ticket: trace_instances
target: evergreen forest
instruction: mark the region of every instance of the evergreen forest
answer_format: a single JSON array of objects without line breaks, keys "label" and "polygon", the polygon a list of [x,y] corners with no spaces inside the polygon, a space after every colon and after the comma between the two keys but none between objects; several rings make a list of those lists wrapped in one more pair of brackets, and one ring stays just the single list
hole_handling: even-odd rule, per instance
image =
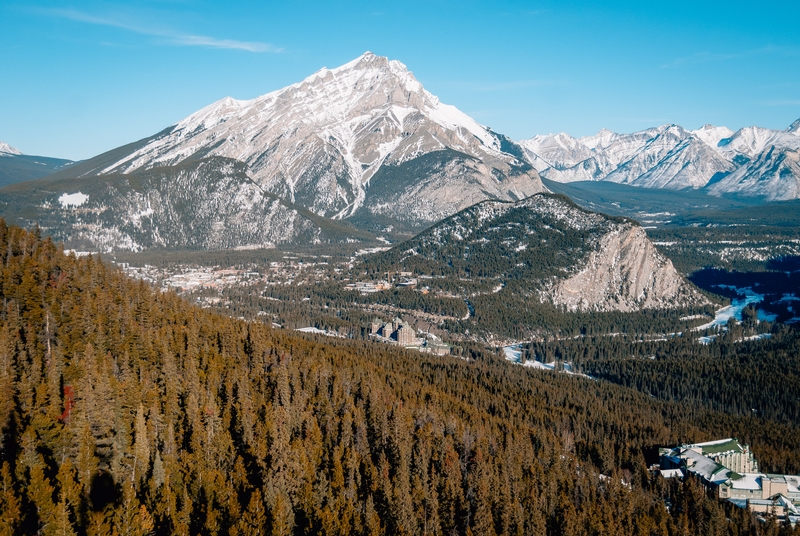
[{"label": "evergreen forest", "polygon": [[[748,440],[765,471],[800,472],[800,432],[796,411],[732,412],[721,393],[710,388],[693,397],[701,387],[686,364],[689,390],[650,394],[636,387],[649,377],[631,364],[598,364],[597,374],[638,378],[627,382],[585,379],[514,366],[483,346],[465,344],[460,356],[435,357],[356,339],[324,339],[236,319],[196,307],[171,292],[159,292],[93,256],[66,255],[51,239],[0,222],[0,259],[2,303],[0,334],[0,534],[93,535],[195,534],[468,535],[792,535],[799,531],[772,521],[759,522],[749,512],[715,500],[696,479],[666,480],[647,470],[655,447],[734,436]],[[787,348],[770,359],[786,361],[792,375],[797,368],[793,339],[784,334]],[[752,367],[754,385],[771,385],[772,378]],[[698,402],[701,397],[722,397],[720,405]]]}]

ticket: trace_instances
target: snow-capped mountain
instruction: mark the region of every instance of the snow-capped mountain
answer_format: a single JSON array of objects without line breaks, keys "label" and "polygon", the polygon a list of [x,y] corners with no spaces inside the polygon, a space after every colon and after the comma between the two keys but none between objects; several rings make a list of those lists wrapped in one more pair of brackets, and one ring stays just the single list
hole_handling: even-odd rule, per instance
[{"label": "snow-capped mountain", "polygon": [[154,137],[131,146],[129,150],[103,155],[83,166],[84,174],[129,173],[138,169],[172,165],[192,159],[213,156],[232,158],[247,164],[251,179],[265,190],[325,217],[339,218],[375,216],[400,219],[416,224],[431,223],[483,199],[518,200],[545,189],[518,145],[484,127],[453,106],[447,105],[426,90],[402,63],[368,53],[336,69],[323,68],[301,82],[251,100],[222,99],[197,112]]},{"label": "snow-capped mountain", "polygon": [[788,131],[778,131],[752,126],[743,128],[727,138],[720,140],[716,147],[718,151],[732,159],[740,155],[753,159],[772,148],[780,150],[786,149],[793,150],[800,149],[800,136],[795,135]]},{"label": "snow-capped mountain", "polygon": [[678,189],[702,187],[708,181],[699,178],[706,176],[710,177],[717,173],[731,171],[732,167],[702,140],[676,125],[666,125],[631,134],[623,135],[604,130],[592,137],[574,138],[564,133],[546,136],[538,136],[521,142],[533,164],[544,177],[559,182],[569,182],[587,180],[604,180],[637,186]]},{"label": "snow-capped mountain", "polygon": [[797,156],[800,146],[800,119],[783,132],[759,127],[746,127],[735,132],[725,127],[706,125],[696,130],[688,131],[677,125],[667,125],[629,134],[617,134],[604,129],[594,136],[575,138],[566,134],[542,135],[520,142],[530,160],[542,177],[559,182],[601,180],[652,188],[679,190],[688,188],[703,189],[713,195],[733,194],[761,198],[768,201],[800,198],[798,187]]},{"label": "snow-capped mountain", "polygon": [[800,198],[800,151],[769,145],[763,151],[756,153],[751,161],[737,169],[717,182],[707,185],[706,190],[713,195],[732,194],[737,194],[749,197],[756,197],[765,196],[769,199],[781,200],[796,199]]},{"label": "snow-capped mountain", "polygon": [[15,148],[4,142],[0,141],[0,156],[17,155],[21,155],[22,152]]}]

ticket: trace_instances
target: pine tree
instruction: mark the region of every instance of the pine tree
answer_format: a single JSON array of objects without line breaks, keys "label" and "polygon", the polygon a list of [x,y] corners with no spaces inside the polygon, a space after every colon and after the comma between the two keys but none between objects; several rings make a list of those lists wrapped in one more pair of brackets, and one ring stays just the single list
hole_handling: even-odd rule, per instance
[{"label": "pine tree", "polygon": [[2,479],[2,489],[0,495],[0,536],[10,536],[16,534],[17,529],[20,522],[21,510],[21,505],[14,487],[11,472],[8,462],[3,462],[0,474],[0,479]]},{"label": "pine tree", "polygon": [[145,478],[146,473],[149,469],[150,459],[150,446],[147,431],[147,424],[145,419],[143,405],[139,404],[136,414],[135,423],[135,434],[134,453],[135,457],[134,464],[134,477],[137,482]]},{"label": "pine tree", "polygon": [[265,534],[267,518],[261,492],[257,487],[251,494],[248,506],[238,524],[239,531],[243,534],[261,535]]}]

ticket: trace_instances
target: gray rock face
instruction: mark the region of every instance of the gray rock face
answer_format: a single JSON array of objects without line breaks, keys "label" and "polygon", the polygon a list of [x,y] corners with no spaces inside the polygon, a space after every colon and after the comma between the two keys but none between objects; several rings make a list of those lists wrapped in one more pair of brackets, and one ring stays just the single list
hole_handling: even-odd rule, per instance
[{"label": "gray rock face", "polygon": [[605,130],[592,137],[574,138],[566,134],[539,136],[520,142],[530,160],[543,177],[560,182],[602,180],[643,187],[678,190],[687,189],[701,189],[713,195],[733,194],[761,198],[767,201],[793,199],[800,195],[797,185],[800,177],[794,164],[800,146],[800,123],[798,119],[785,132],[756,127],[747,127],[734,132],[727,128],[707,125],[691,132],[676,125],[666,125],[630,134],[618,134]]},{"label": "gray rock face", "polygon": [[[246,102],[226,98],[197,112],[147,143],[92,170],[93,174],[124,173],[179,163],[200,157],[221,156],[238,160],[247,164],[251,178],[265,190],[329,218],[346,218],[358,213],[397,217],[425,225],[485,198],[516,200],[544,190],[538,175],[515,144],[482,126],[454,107],[441,103],[438,98],[426,91],[402,63],[368,53],[337,69],[323,69],[299,83]],[[403,172],[413,169],[413,177]]]},{"label": "gray rock face", "polygon": [[122,250],[136,251],[148,248],[179,248],[222,249],[268,247],[287,242],[314,242],[325,238],[323,229],[313,221],[275,197],[265,193],[248,178],[245,164],[229,159],[212,158],[181,166],[156,168],[130,174],[58,181],[47,184],[22,198],[16,198],[19,205],[34,204],[40,208],[37,223],[57,240],[64,240],[73,246],[103,251]]},{"label": "gray rock face", "polygon": [[629,312],[648,308],[660,309],[682,307],[706,303],[705,299],[677,273],[670,260],[659,253],[650,241],[641,227],[631,222],[616,225],[600,239],[596,249],[590,253],[582,268],[578,273],[556,283],[542,293],[542,298],[573,311],[614,311]]}]

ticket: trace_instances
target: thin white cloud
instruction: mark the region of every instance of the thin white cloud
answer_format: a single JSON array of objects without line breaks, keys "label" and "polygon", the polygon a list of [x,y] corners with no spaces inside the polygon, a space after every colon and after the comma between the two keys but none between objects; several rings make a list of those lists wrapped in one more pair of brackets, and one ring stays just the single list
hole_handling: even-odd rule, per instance
[{"label": "thin white cloud", "polygon": [[175,46],[196,46],[209,48],[243,50],[258,53],[265,52],[282,53],[283,49],[266,42],[253,42],[228,39],[221,39],[209,36],[185,34],[166,28],[161,28],[153,26],[147,27],[128,22],[124,22],[118,18],[98,16],[71,9],[55,9],[36,9],[40,13],[46,15],[94,25],[113,27],[144,35],[163,38],[164,43]]},{"label": "thin white cloud", "polygon": [[210,48],[233,49],[244,50],[252,52],[281,52],[283,49],[274,46],[268,43],[258,42],[249,42],[226,39],[217,39],[212,37],[189,35],[181,35],[173,38],[174,43],[178,45],[189,46],[202,46]]},{"label": "thin white cloud", "polygon": [[762,102],[764,106],[800,106],[800,99],[786,99],[784,100],[778,100]]},{"label": "thin white cloud", "polygon": [[770,45],[762,48],[733,52],[721,53],[701,52],[688,56],[676,59],[660,66],[662,69],[669,68],[675,68],[687,65],[693,65],[711,63],[736,59],[768,55],[773,55],[796,56],[800,54],[800,50],[794,48],[775,46]]}]

